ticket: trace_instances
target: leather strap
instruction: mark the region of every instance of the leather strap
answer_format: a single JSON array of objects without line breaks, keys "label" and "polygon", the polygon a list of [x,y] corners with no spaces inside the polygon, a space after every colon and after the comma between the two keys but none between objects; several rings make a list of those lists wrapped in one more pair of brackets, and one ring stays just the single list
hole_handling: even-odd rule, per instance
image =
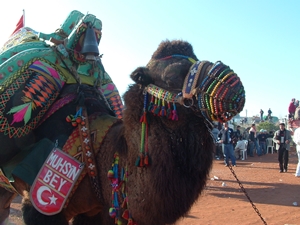
[{"label": "leather strap", "polygon": [[98,198],[101,200],[103,199],[100,191],[100,187],[99,180],[97,174],[98,174],[97,170],[95,154],[92,141],[90,134],[90,128],[88,118],[87,111],[85,106],[79,106],[77,110],[81,110],[81,121],[78,125],[82,150],[83,154],[83,160],[86,166],[87,172],[90,178],[91,183]]}]

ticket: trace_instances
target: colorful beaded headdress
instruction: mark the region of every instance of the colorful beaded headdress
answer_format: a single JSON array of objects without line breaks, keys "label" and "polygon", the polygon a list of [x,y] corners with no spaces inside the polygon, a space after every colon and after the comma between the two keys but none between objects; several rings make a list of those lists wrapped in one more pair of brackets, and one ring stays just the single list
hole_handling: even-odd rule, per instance
[{"label": "colorful beaded headdress", "polygon": [[[224,64],[220,61],[218,61],[214,64],[208,61],[196,61],[187,56],[177,55],[173,55],[159,60],[165,60],[174,57],[181,57],[187,59],[193,63],[185,79],[182,92],[177,94],[167,91],[152,84],[145,87],[145,93],[149,93],[152,97],[148,109],[148,111],[161,116],[166,116],[171,119],[176,120],[178,119],[175,103],[178,103],[187,107],[191,107],[194,103],[195,98],[197,102],[197,109],[200,110],[203,116],[210,121],[226,122],[231,119],[243,109],[245,101],[245,90],[239,78],[230,67]],[[190,105],[186,104],[186,100],[190,100]]]}]

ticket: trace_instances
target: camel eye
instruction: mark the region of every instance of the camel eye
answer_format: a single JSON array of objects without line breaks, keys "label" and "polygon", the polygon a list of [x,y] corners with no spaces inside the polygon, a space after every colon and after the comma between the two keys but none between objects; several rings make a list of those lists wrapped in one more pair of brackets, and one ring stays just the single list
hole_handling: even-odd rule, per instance
[{"label": "camel eye", "polygon": [[177,88],[181,89],[186,75],[188,74],[189,68],[188,66],[185,66],[180,63],[174,63],[169,66],[164,70],[163,77],[162,77],[165,82],[168,86],[169,87],[173,88]]}]

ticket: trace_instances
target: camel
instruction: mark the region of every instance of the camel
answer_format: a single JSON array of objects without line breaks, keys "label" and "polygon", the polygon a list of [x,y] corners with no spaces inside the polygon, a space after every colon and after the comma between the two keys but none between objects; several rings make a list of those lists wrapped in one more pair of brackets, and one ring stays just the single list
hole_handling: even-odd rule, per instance
[{"label": "camel", "polygon": [[[30,185],[15,175],[13,185],[19,194],[23,196],[22,205],[23,218],[26,225],[55,224],[66,225],[70,223],[74,225],[113,224],[163,225],[172,224],[186,215],[202,193],[213,163],[214,143],[211,132],[213,121],[226,122],[243,109],[245,101],[245,93],[244,88],[238,76],[227,66],[221,62],[212,63],[208,61],[199,61],[190,43],[180,40],[166,40],[161,42],[146,66],[135,69],[130,76],[135,83],[129,86],[123,96],[124,102],[123,119],[117,119],[108,130],[101,144],[96,151],[97,178],[99,182],[98,193],[91,184],[89,176],[85,175],[70,198],[67,206],[58,214],[49,216],[38,212],[34,207],[29,197]],[[1,188],[0,223],[4,221],[8,214],[10,204],[15,194],[9,193]],[[90,123],[95,124],[100,123],[98,114]],[[36,130],[48,129],[42,125]]]}]

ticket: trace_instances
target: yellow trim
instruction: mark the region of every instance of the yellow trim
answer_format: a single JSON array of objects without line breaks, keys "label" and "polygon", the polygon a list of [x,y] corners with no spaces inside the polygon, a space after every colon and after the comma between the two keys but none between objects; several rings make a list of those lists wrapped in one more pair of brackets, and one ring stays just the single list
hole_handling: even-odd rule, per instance
[{"label": "yellow trim", "polygon": [[[73,76],[68,70],[64,68],[59,65],[56,65],[60,70],[62,73],[61,75],[65,78],[65,82],[68,84],[73,84],[77,83],[76,79]],[[81,83],[93,86],[96,79],[97,78],[89,76],[78,74],[81,80]]]}]

